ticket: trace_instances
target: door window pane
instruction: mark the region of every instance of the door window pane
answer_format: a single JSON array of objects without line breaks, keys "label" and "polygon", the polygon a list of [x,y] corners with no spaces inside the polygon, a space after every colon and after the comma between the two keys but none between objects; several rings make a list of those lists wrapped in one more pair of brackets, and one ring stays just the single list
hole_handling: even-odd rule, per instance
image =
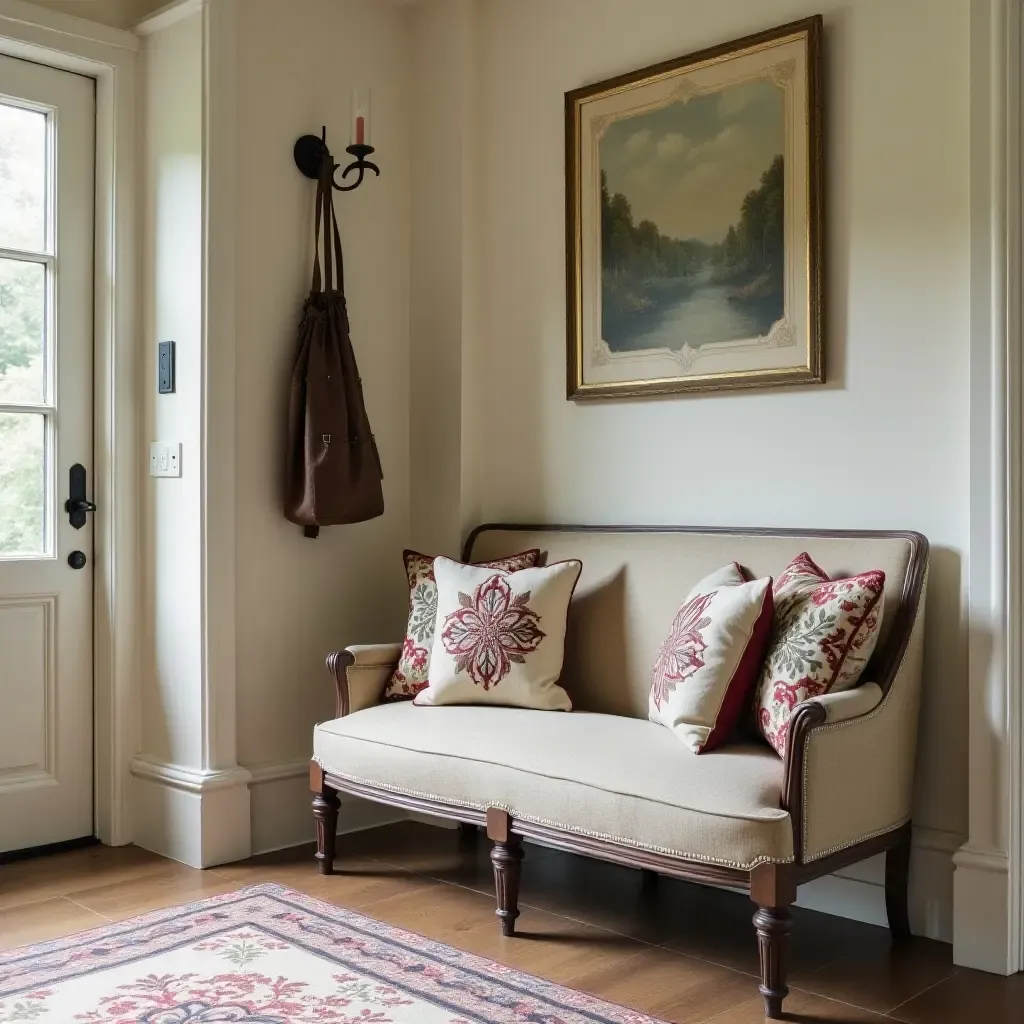
[{"label": "door window pane", "polygon": [[41,264],[0,258],[0,404],[29,403],[42,403],[45,398],[44,340],[45,336],[45,266]]},{"label": "door window pane", "polygon": [[0,413],[0,555],[23,554],[43,554],[45,549],[45,415],[32,413]]},{"label": "door window pane", "polygon": [[0,247],[42,252],[46,246],[46,152],[47,118],[44,113],[0,103]]}]

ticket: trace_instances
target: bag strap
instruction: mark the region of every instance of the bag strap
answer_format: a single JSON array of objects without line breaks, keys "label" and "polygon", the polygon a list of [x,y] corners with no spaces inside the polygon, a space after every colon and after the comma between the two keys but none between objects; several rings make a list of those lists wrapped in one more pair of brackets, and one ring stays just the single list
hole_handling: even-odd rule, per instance
[{"label": "bag strap", "polygon": [[321,268],[320,261],[320,234],[323,203],[324,173],[322,169],[317,185],[314,239],[314,264],[311,290],[316,293],[322,290]]},{"label": "bag strap", "polygon": [[[323,160],[317,186],[315,226],[314,239],[315,249],[312,290],[328,292],[336,289],[343,292],[344,288],[343,258],[338,224],[333,204],[333,162],[328,154]],[[323,224],[323,239],[325,278],[321,281],[320,251],[321,241],[321,224]],[[338,274],[335,281],[335,266]],[[328,232],[332,237],[329,241]]]}]

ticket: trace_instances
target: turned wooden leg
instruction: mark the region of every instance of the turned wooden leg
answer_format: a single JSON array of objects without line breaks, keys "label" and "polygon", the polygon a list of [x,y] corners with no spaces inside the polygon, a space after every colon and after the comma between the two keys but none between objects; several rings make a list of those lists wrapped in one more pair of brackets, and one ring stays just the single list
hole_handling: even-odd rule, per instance
[{"label": "turned wooden leg", "polygon": [[899,845],[888,850],[886,854],[885,883],[885,895],[888,920],[891,933],[894,939],[904,939],[911,935],[908,908],[908,894],[911,851],[910,832],[908,827],[906,840]]},{"label": "turned wooden leg", "polygon": [[521,837],[512,833],[510,816],[503,810],[490,807],[487,811],[487,835],[494,842],[490,856],[494,871],[497,906],[496,914],[500,921],[503,936],[510,936],[514,934],[515,919],[519,916],[518,895],[522,862],[524,855],[521,845]]},{"label": "turned wooden leg", "polygon": [[476,844],[479,835],[478,828],[475,824],[463,822],[458,822],[459,843],[463,846],[471,846]]},{"label": "turned wooden leg", "polygon": [[787,865],[762,865],[751,872],[751,898],[758,906],[753,919],[759,943],[761,978],[760,990],[764,1003],[765,1016],[770,1019],[781,1019],[782,1003],[789,991],[786,984],[789,939],[792,923],[789,907],[796,899],[796,885],[791,867]]},{"label": "turned wooden leg", "polygon": [[332,875],[335,855],[337,825],[340,802],[336,791],[326,783],[323,770],[316,762],[311,762],[310,773],[310,786],[314,794],[312,804],[315,822],[317,848],[315,857],[318,862],[320,875]]}]

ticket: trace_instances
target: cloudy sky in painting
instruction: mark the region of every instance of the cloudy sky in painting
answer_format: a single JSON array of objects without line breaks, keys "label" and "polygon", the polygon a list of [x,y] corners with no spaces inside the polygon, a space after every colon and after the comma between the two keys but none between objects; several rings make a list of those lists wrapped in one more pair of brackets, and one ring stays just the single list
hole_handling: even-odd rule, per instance
[{"label": "cloudy sky in painting", "polygon": [[758,186],[761,175],[784,146],[783,91],[764,79],[739,85],[711,95],[693,97],[686,103],[676,102],[661,110],[613,122],[600,142],[600,161],[611,191],[624,193],[632,205],[634,224],[649,218],[668,236],[719,242],[730,225],[738,220],[741,201],[747,192]]}]

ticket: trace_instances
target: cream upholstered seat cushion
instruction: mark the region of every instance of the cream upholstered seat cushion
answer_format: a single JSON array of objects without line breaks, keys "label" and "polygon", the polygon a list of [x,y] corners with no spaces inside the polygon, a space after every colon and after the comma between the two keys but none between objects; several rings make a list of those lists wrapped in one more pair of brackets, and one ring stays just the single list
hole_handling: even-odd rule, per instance
[{"label": "cream upholstered seat cushion", "polygon": [[700,861],[748,869],[760,863],[793,861],[792,820],[780,807],[784,763],[764,745],[729,745],[702,756],[693,755],[668,729],[646,720],[592,713],[555,714],[525,709],[485,707],[417,707],[404,702],[379,705],[317,726],[314,733],[314,757],[332,775],[390,790],[483,810],[492,805],[508,809],[513,817]]}]

